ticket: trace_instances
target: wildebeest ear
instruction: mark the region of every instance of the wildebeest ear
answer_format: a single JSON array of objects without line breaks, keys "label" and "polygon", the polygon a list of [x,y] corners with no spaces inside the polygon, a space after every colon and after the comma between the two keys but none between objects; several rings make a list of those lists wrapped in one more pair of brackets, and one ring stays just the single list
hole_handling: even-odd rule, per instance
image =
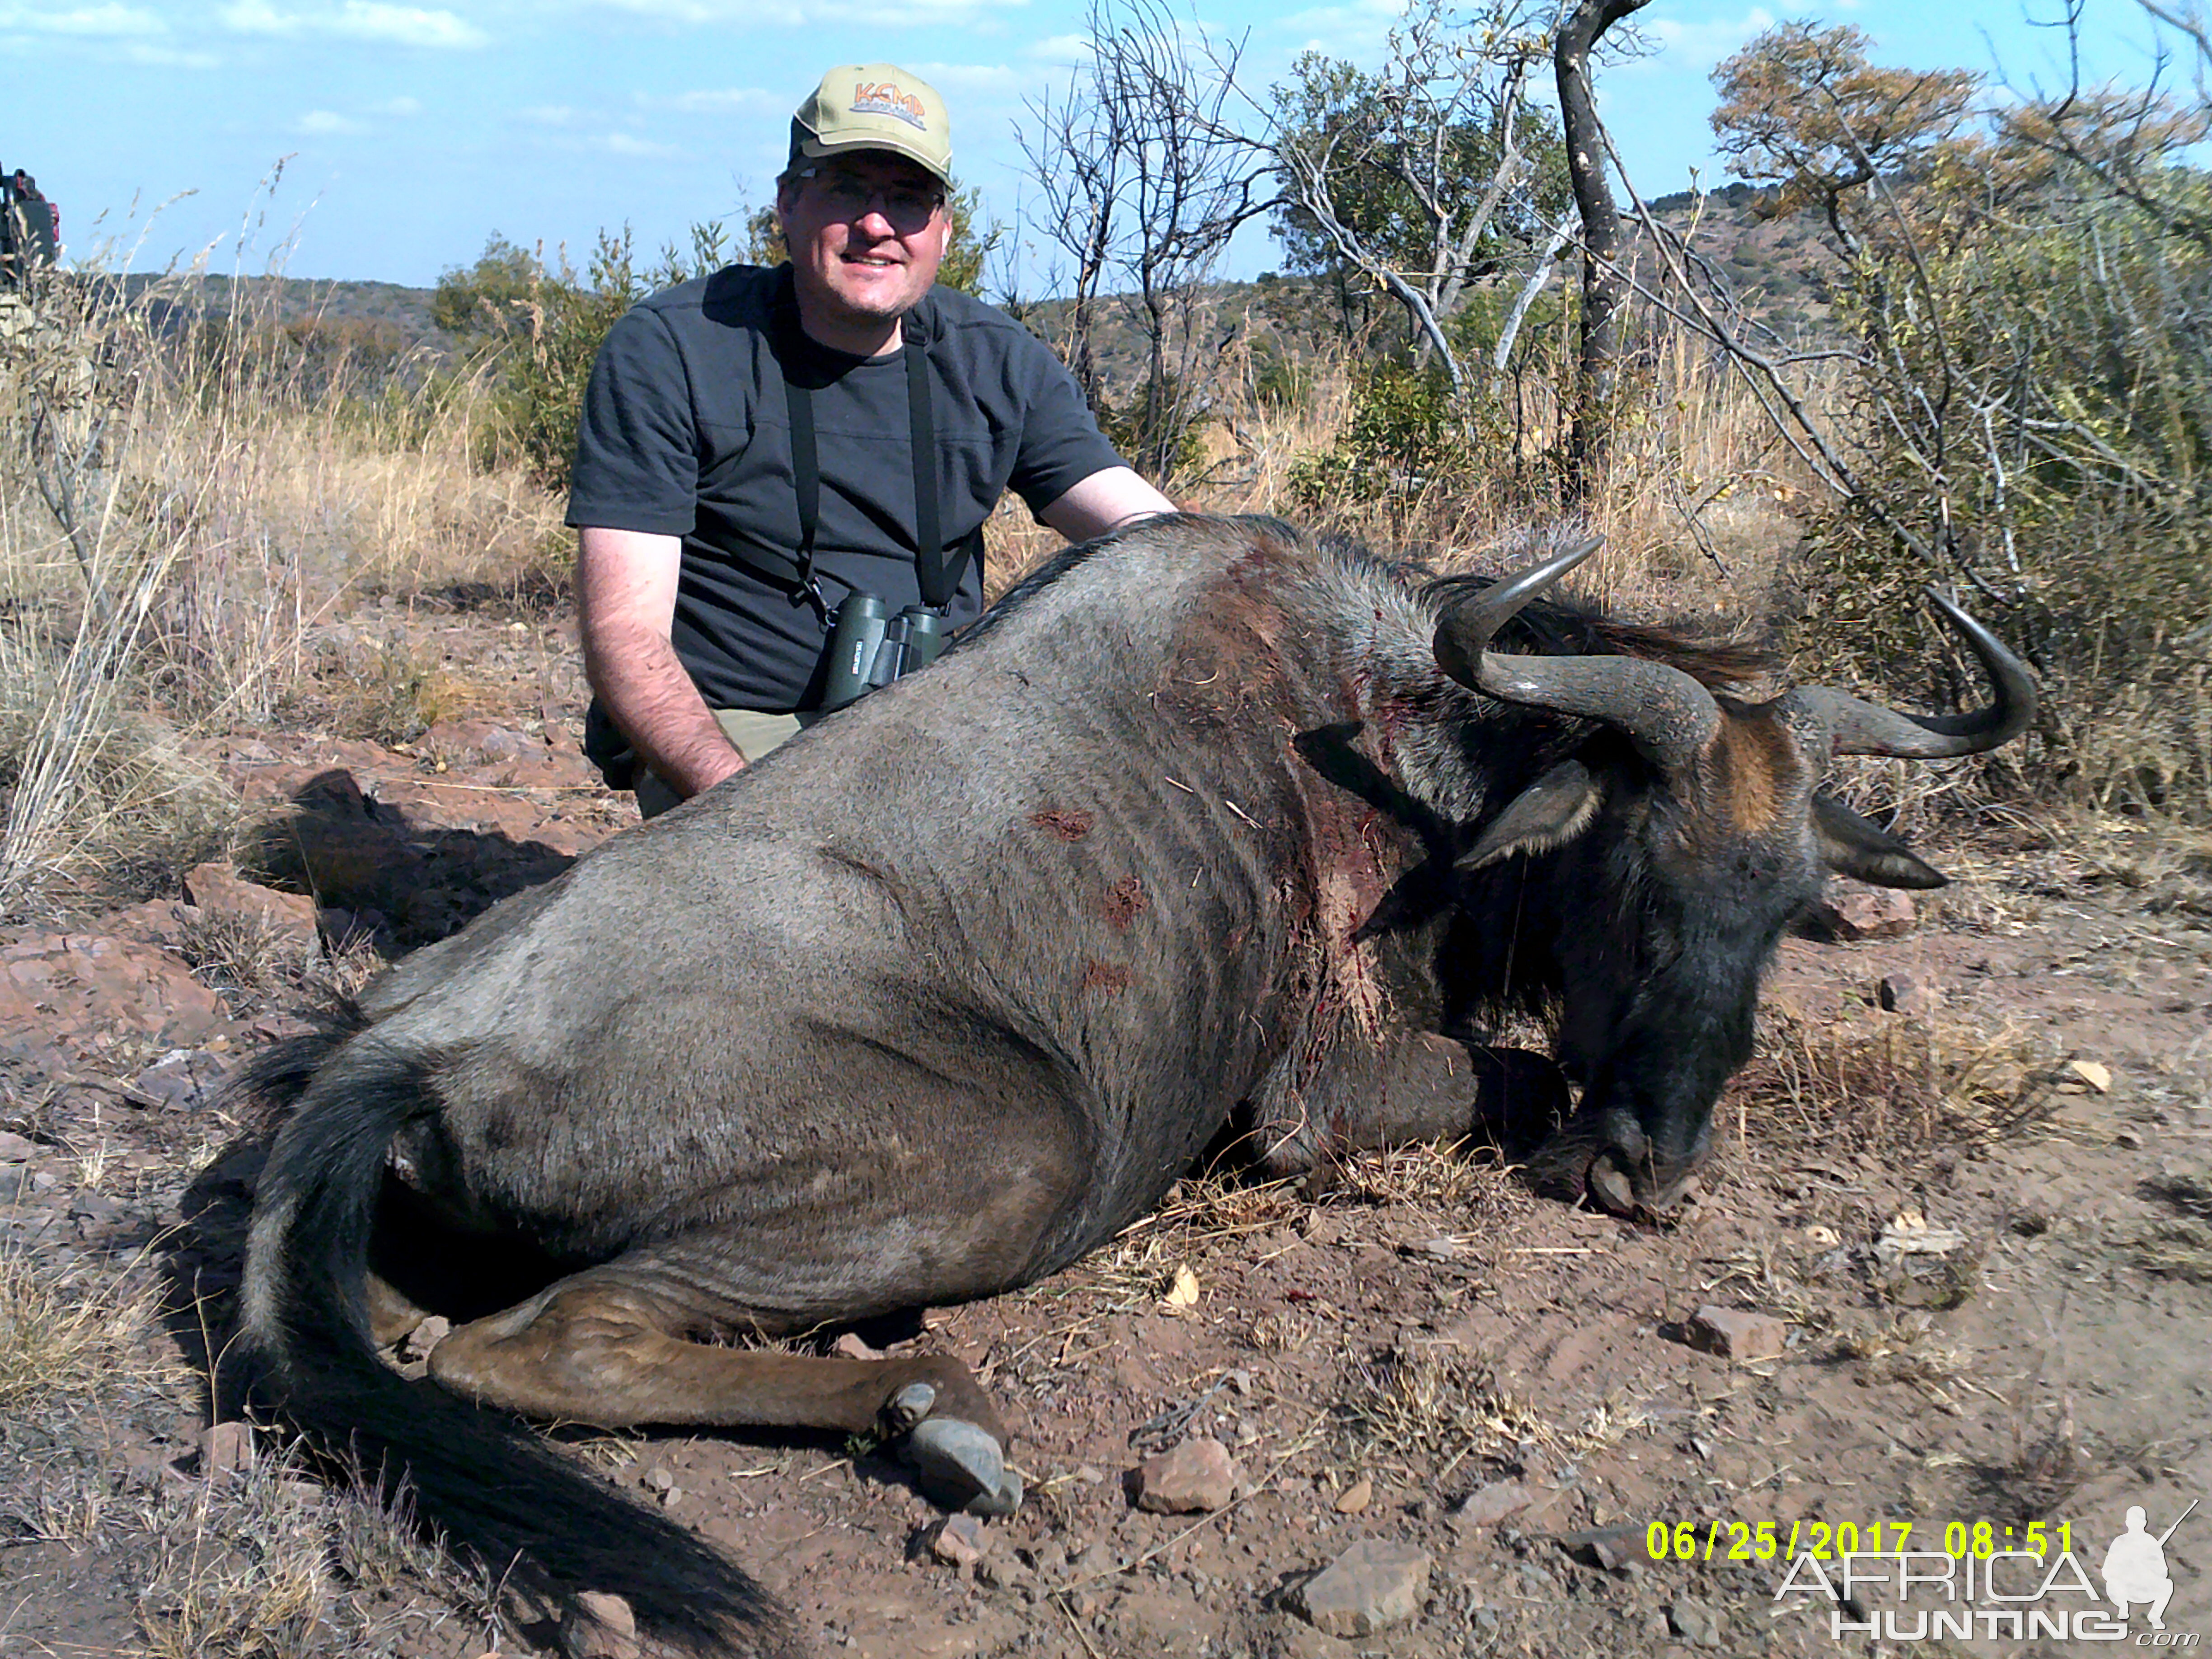
[{"label": "wildebeest ear", "polygon": [[1515,854],[1539,854],[1556,848],[1582,833],[1593,820],[1603,797],[1602,787],[1581,761],[1567,760],[1547,771],[1512,801],[1491,823],[1474,847],[1455,861],[1462,873],[1470,873]]},{"label": "wildebeest ear", "polygon": [[1822,792],[1812,795],[1812,817],[1823,860],[1834,872],[1869,884],[1894,888],[1924,890],[1947,885],[1948,878],[1917,857],[1902,842]]}]

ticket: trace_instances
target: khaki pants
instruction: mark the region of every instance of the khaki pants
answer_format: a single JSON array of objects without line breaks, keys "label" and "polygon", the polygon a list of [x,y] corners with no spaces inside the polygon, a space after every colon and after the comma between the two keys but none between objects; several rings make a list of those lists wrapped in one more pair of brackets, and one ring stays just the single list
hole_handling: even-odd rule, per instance
[{"label": "khaki pants", "polygon": [[[715,709],[711,711],[726,737],[750,763],[756,761],[821,718],[821,710],[795,714],[770,714],[743,709]],[[682,799],[658,775],[641,768],[637,775],[635,794],[641,817],[649,819],[672,808]]]}]

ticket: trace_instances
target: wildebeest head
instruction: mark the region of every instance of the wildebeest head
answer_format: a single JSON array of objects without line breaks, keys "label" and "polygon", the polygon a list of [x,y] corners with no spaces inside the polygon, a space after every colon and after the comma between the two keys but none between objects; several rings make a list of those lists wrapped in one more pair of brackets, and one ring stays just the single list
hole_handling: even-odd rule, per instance
[{"label": "wildebeest head", "polygon": [[1558,1055],[1583,1092],[1581,1109],[1539,1156],[1539,1176],[1589,1194],[1617,1212],[1674,1207],[1708,1146],[1711,1109],[1729,1076],[1749,1057],[1758,980],[1782,928],[1818,894],[1828,871],[1893,888],[1934,888],[1946,880],[1901,842],[1816,788],[1831,756],[1859,753],[1932,760],[1983,752],[2016,737],[2033,720],[2036,691],[2025,667],[1978,623],[1931,588],[1927,597],[1979,660],[1995,690],[1989,707],[1967,714],[1928,717],[1901,714],[1832,689],[1803,686],[1759,704],[1717,694],[1679,667],[1640,657],[1506,655],[1488,648],[1502,626],[1599,545],[1591,540],[1506,580],[1449,599],[1432,641],[1437,663],[1455,681],[1503,702],[1601,723],[1592,738],[1487,818],[1456,866],[1463,888],[1515,854],[1551,855],[1547,887],[1562,1011]]}]

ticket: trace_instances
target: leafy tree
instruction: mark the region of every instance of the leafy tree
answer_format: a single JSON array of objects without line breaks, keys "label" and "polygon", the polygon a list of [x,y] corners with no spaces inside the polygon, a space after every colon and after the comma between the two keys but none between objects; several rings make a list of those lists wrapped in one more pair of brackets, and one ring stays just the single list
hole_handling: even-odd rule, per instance
[{"label": "leafy tree", "polygon": [[[1069,259],[1066,358],[1091,407],[1120,432],[1124,451],[1139,471],[1163,484],[1194,450],[1194,428],[1206,404],[1202,289],[1237,227],[1267,207],[1257,151],[1224,117],[1235,88],[1240,46],[1218,46],[1177,21],[1160,0],[1092,0],[1087,18],[1091,54],[1062,93],[1039,96],[1019,137],[1043,203],[1036,217],[1045,235]],[[1144,382],[1120,415],[1115,413],[1097,368],[1092,343],[1110,283],[1121,290],[1115,301],[1145,346]]]},{"label": "leafy tree", "polygon": [[1444,326],[1479,283],[1542,238],[1568,202],[1566,158],[1554,118],[1526,98],[1528,78],[1547,50],[1539,9],[1525,0],[1492,0],[1476,19],[1462,22],[1441,0],[1421,0],[1391,33],[1385,64],[1372,72],[1314,52],[1302,56],[1273,95],[1274,130],[1269,143],[1283,195],[1275,225],[1291,268],[1345,282],[1356,272],[1399,301],[1416,337],[1438,354],[1454,385],[1460,375]]},{"label": "leafy tree", "polygon": [[1851,235],[1846,207],[1864,202],[1863,189],[1885,175],[1925,177],[1969,119],[1982,78],[1963,69],[1922,72],[1875,67],[1868,58],[1869,39],[1855,27],[1791,22],[1767,31],[1717,67],[1712,77],[1721,100],[1710,118],[1721,150],[1743,179],[1779,187],[1774,210],[1816,206],[1841,237]]},{"label": "leafy tree", "polygon": [[441,274],[431,299],[433,323],[448,334],[464,341],[508,337],[527,313],[529,299],[542,275],[539,253],[520,247],[495,230],[472,267],[450,269]]}]

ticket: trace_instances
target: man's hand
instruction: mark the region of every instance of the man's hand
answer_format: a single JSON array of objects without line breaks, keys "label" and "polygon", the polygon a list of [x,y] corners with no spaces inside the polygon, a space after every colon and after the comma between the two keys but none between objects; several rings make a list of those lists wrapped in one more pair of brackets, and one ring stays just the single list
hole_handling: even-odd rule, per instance
[{"label": "man's hand", "polygon": [[611,717],[632,743],[641,761],[680,795],[687,798],[710,787],[745,766],[745,759],[726,738],[677,657],[671,638],[681,561],[679,538],[587,526],[580,531],[577,592],[586,678]]},{"label": "man's hand", "polygon": [[1037,516],[1048,526],[1071,542],[1087,541],[1145,518],[1180,511],[1174,503],[1129,467],[1117,465],[1084,478],[1041,510]]}]

